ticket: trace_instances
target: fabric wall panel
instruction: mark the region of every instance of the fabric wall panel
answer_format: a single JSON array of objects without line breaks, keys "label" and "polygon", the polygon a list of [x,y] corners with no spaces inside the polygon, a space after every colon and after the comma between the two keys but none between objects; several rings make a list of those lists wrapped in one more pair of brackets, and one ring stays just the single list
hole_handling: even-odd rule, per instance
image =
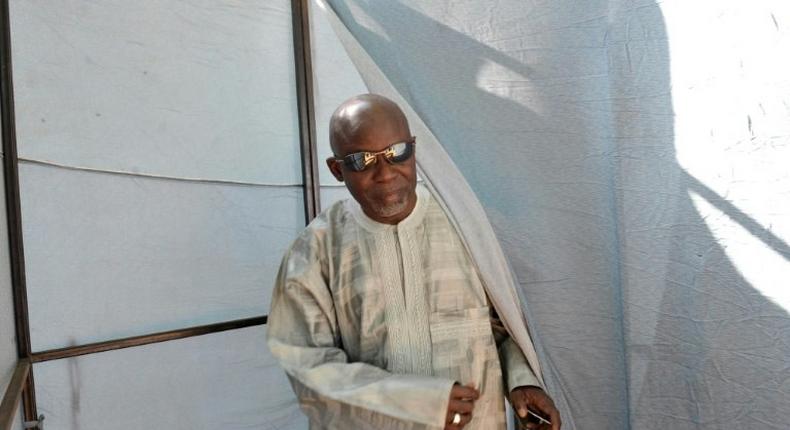
[{"label": "fabric wall panel", "polygon": [[[788,43],[786,23],[790,18],[790,5],[768,0],[755,3],[656,1],[533,2],[421,1],[349,3],[329,0],[346,27],[441,142],[480,199],[523,288],[524,301],[549,388],[563,411],[563,428],[715,429],[737,427],[785,428],[788,421],[788,309],[788,245],[787,166]],[[377,72],[361,68],[366,83]],[[441,168],[425,176],[440,176]]]},{"label": "fabric wall panel", "polygon": [[[611,15],[617,22],[630,22],[629,33],[621,32],[611,58],[622,80],[617,87],[619,163],[621,177],[623,284],[633,428],[711,429],[745,427],[785,429],[790,421],[790,395],[790,288],[790,177],[787,166],[790,155],[790,110],[790,61],[784,53],[790,51],[790,32],[781,24],[790,20],[790,4],[778,1],[741,2],[731,0],[698,2],[692,5],[673,0],[637,13],[625,5]],[[635,34],[648,35],[637,42]],[[629,65],[627,57],[640,59]]]},{"label": "fabric wall panel", "polygon": [[20,157],[54,162],[66,165],[184,177],[218,179],[262,183],[301,183],[290,1],[278,0],[234,2],[198,1],[103,1],[72,0],[63,2],[11,0],[11,15],[18,151]]},{"label": "fabric wall panel", "polygon": [[[598,152],[610,118],[605,110],[588,112],[583,104],[570,103],[541,89],[539,82],[551,83],[550,88],[568,98],[576,96],[593,99],[606,96],[606,60],[595,45],[575,42],[604,35],[606,24],[591,18],[601,14],[602,1],[583,7],[565,1],[551,7],[514,1],[487,5],[469,0],[451,8],[447,2],[409,2],[368,4],[354,7],[343,2],[330,2],[340,18],[438,139],[479,198],[524,289],[528,316],[532,317],[531,331],[541,352],[547,384],[562,406],[572,403],[573,411],[563,423],[571,428],[578,423],[587,423],[586,428],[622,428],[627,425],[627,382],[622,347],[622,326],[617,288],[617,258],[616,229],[610,200],[608,160],[587,155]],[[568,21],[591,23],[566,32]],[[575,399],[584,399],[583,407],[573,403]]]},{"label": "fabric wall panel", "polygon": [[[57,3],[11,0],[11,16],[17,131],[32,348],[36,351],[266,314],[273,282],[283,251],[304,225],[290,1],[285,1],[70,1]],[[296,408],[283,374],[266,353],[262,327],[35,365],[39,408],[53,428],[305,428],[306,422]],[[176,356],[164,371],[156,364]]]},{"label": "fabric wall panel", "polygon": [[271,289],[283,252],[304,225],[301,187],[263,187],[177,181],[88,172],[80,172],[23,162],[20,166],[23,224],[33,350],[41,350],[239,318],[263,315],[268,312]]},{"label": "fabric wall panel", "polygon": [[42,363],[35,365],[38,408],[45,415],[47,427],[65,430],[84,430],[99,429],[130,430],[163,428],[203,430],[229,429],[297,430],[307,428],[306,417],[300,412],[284,373],[265,347],[265,326],[258,326],[238,330]]}]

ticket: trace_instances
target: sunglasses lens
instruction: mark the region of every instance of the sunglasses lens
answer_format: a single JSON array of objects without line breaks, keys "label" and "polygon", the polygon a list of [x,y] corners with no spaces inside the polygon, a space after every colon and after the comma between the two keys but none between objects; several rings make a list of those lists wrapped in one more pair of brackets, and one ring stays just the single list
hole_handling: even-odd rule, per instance
[{"label": "sunglasses lens", "polygon": [[358,172],[364,170],[367,166],[365,162],[365,153],[355,153],[349,155],[344,158],[346,166],[352,170]]},{"label": "sunglasses lens", "polygon": [[411,156],[413,152],[413,146],[412,144],[404,142],[394,144],[390,147],[392,156],[390,157],[390,161],[398,163],[408,160]]}]

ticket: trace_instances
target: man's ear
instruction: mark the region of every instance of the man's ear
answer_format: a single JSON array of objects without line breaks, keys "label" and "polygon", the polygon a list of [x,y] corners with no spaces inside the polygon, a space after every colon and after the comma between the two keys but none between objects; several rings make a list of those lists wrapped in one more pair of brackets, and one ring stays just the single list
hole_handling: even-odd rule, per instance
[{"label": "man's ear", "polygon": [[340,166],[340,162],[339,164],[334,157],[330,157],[325,160],[330,171],[336,179],[337,181],[342,182],[344,181],[343,177],[343,173]]}]

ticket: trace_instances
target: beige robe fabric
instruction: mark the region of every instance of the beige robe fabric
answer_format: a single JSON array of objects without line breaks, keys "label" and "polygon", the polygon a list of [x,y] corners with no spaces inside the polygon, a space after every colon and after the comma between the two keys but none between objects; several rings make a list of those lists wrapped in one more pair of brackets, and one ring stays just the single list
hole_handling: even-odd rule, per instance
[{"label": "beige robe fabric", "polygon": [[285,369],[313,429],[427,429],[443,427],[452,383],[470,384],[482,392],[467,429],[505,429],[504,396],[507,388],[523,385],[540,385],[518,347],[510,338],[491,307],[473,264],[444,212],[423,186],[417,186],[418,202],[412,214],[396,226],[377,223],[366,216],[354,200],[339,201],[318,217],[301,234],[286,253],[276,282],[268,324],[268,347]]}]

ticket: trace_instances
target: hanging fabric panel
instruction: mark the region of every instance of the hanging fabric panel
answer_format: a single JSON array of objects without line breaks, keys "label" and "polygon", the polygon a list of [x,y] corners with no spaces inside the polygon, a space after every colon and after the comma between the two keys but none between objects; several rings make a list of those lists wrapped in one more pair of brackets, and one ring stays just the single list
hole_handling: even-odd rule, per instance
[{"label": "hanging fabric panel", "polygon": [[[549,390],[564,412],[564,428],[707,429],[741,427],[783,428],[788,421],[790,320],[786,281],[790,273],[788,239],[790,178],[786,172],[787,148],[790,63],[783,54],[790,46],[783,23],[790,20],[790,8],[777,2],[742,5],[737,2],[543,2],[351,2],[329,1],[352,39],[344,43],[369,89],[405,101],[453,160],[433,167],[424,157],[420,164],[449,207],[454,203],[441,184],[456,165],[481,203],[514,272]],[[459,224],[472,249],[482,245],[473,239],[479,224]],[[355,58],[371,57],[373,66]]]}]

